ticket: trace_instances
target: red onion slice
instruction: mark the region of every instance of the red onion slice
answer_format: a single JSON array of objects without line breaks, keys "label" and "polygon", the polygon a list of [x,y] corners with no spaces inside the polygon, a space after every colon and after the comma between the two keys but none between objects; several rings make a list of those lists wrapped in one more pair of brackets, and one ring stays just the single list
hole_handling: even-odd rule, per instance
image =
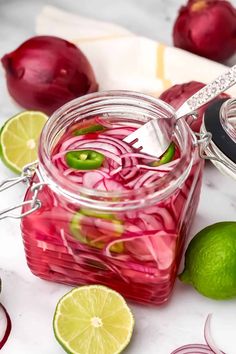
[{"label": "red onion slice", "polygon": [[[143,153],[138,153],[132,152],[134,153],[128,152],[130,153],[126,153],[120,156],[122,158],[133,157],[149,160],[153,161],[154,157],[150,156],[152,155],[147,155]],[[155,158],[155,161],[159,160]]]},{"label": "red onion slice", "polygon": [[65,176],[67,176],[71,174],[75,173],[75,169],[73,168],[69,168],[67,169],[63,172],[64,177]]},{"label": "red onion slice", "polygon": [[118,192],[118,191],[122,191],[126,189],[127,188],[123,187],[124,186],[116,181],[110,179],[109,181],[109,179],[105,179],[104,182],[104,184],[107,190],[110,191],[114,191],[114,190]]},{"label": "red onion slice", "polygon": [[112,160],[113,160],[119,165],[121,164],[121,160],[119,156],[116,155],[116,154],[109,151],[105,150],[101,148],[96,148],[95,150],[98,152],[102,153],[103,155]]},{"label": "red onion slice", "polygon": [[117,137],[117,136],[121,136],[125,137],[129,134],[135,131],[135,128],[127,127],[119,127],[115,128],[111,129],[113,130],[109,130],[101,133],[104,135],[104,134],[106,135],[113,136],[113,135]]},{"label": "red onion slice", "polygon": [[213,354],[215,353],[211,351],[207,345],[203,345],[193,344],[194,345],[189,345],[183,346],[179,348],[170,354]]},{"label": "red onion slice", "polygon": [[112,177],[116,175],[117,174],[122,171],[122,166],[117,167],[116,169],[114,169],[110,172],[110,176]]},{"label": "red onion slice", "polygon": [[10,334],[12,325],[11,324],[10,316],[5,308],[1,303],[0,305],[0,349],[2,349],[6,342]]},{"label": "red onion slice", "polygon": [[85,141],[82,143],[80,143],[79,148],[91,150],[95,150],[102,149],[104,150],[118,155],[119,154],[120,156],[120,149],[115,146],[112,144],[108,143],[104,140],[96,139],[98,140],[90,141]]},{"label": "red onion slice", "polygon": [[70,146],[74,144],[75,143],[80,142],[78,141],[83,141],[83,135],[79,136],[76,136],[69,139],[64,142],[61,146],[60,151],[64,151],[68,149],[69,147]]},{"label": "red onion slice", "polygon": [[94,189],[97,184],[102,181],[103,181],[104,177],[104,176],[97,171],[93,171],[85,173],[83,177],[82,178],[83,186],[86,188]]},{"label": "red onion slice", "polygon": [[115,145],[121,149],[122,147],[123,149],[124,154],[126,152],[133,152],[133,148],[130,145],[123,141],[110,136],[105,135],[101,134],[101,138],[104,138],[107,142],[109,141],[114,143],[114,145]]},{"label": "red onion slice", "polygon": [[206,320],[204,328],[204,335],[206,343],[207,344],[191,344],[182,346],[174,351],[170,354],[226,354],[217,347],[211,335],[210,330],[210,321],[212,316],[213,315],[209,314]]},{"label": "red onion slice", "polygon": [[81,184],[83,181],[83,177],[81,176],[70,176],[70,180],[76,183]]},{"label": "red onion slice", "polygon": [[147,230],[144,232],[136,226],[132,224],[128,228],[126,223],[126,230],[130,229],[128,230],[130,231],[126,231],[122,236],[118,238],[113,240],[107,244],[103,250],[103,253],[107,256],[112,257],[112,255],[110,251],[111,247],[120,242],[123,242],[132,241],[136,239],[141,239],[150,237],[161,236],[165,237],[166,236],[170,236],[174,235],[175,236],[174,234],[166,233],[165,231]]},{"label": "red onion slice", "polygon": [[106,119],[103,119],[102,117],[96,116],[98,117],[94,117],[96,118],[94,119],[96,123],[102,125],[104,127],[109,129],[114,128],[114,124],[109,123]]},{"label": "red onion slice", "polygon": [[156,173],[152,176],[151,176],[147,179],[145,181],[142,185],[143,186],[149,186],[155,182],[159,179],[164,176],[165,173],[163,172],[154,172]]},{"label": "red onion slice", "polygon": [[218,354],[224,354],[216,345],[211,335],[210,327],[211,317],[212,319],[212,314],[209,314],[205,323],[204,332],[204,337],[207,344],[213,352],[213,353]]},{"label": "red onion slice", "polygon": [[165,164],[158,166],[154,167],[156,166],[152,166],[139,164],[137,166],[138,168],[147,170],[154,171],[166,172],[166,173],[172,170],[174,166],[167,166],[167,164]]}]

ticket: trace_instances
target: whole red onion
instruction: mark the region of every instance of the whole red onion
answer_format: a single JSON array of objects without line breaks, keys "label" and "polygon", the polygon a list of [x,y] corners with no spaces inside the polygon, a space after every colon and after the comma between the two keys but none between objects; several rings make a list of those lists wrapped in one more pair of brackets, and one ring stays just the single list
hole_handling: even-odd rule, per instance
[{"label": "whole red onion", "polygon": [[[203,87],[205,86],[205,84],[200,82],[194,81],[192,81],[187,83],[175,85],[171,87],[165,91],[161,94],[160,99],[161,99],[172,106],[176,109],[178,109],[186,100]],[[200,131],[200,129],[202,122],[203,115],[205,111],[209,104],[204,106],[198,110],[198,117],[195,121],[191,116],[186,119],[187,122],[190,126],[193,131],[198,132]],[[225,98],[229,97],[228,95],[223,93],[218,96],[218,98]]]},{"label": "whole red onion", "polygon": [[173,38],[175,46],[186,50],[207,58],[218,61],[224,61],[233,55],[236,50],[236,10],[227,0],[189,0],[186,6],[181,7],[173,29]]},{"label": "whole red onion", "polygon": [[91,92],[97,91],[98,87],[93,70],[88,60],[82,52],[73,44],[67,41],[57,37],[47,36],[38,36],[30,39],[25,42],[14,51],[4,56],[1,60],[6,72],[7,85],[9,93],[20,105],[27,109],[39,110],[44,112],[50,114],[65,103],[75,98]]}]

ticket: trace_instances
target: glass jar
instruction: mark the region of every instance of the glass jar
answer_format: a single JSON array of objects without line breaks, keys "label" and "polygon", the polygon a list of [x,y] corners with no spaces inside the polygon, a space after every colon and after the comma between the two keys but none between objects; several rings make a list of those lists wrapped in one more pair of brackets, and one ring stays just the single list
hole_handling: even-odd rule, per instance
[{"label": "glass jar", "polygon": [[[131,121],[140,125],[149,120],[162,117],[167,123],[175,118],[175,112],[171,107],[161,101],[144,95],[126,91],[112,91],[88,95],[70,102],[54,113],[47,123],[42,133],[39,149],[39,162],[26,194],[21,227],[27,262],[32,273],[43,279],[72,285],[91,284],[97,283],[106,285],[118,291],[127,298],[139,302],[159,305],[168,300],[174,284],[185,241],[198,206],[202,180],[203,161],[199,156],[196,140],[192,132],[184,120],[178,120],[173,134],[180,151],[179,161],[174,169],[149,186],[130,191],[112,192],[93,190],[80,187],[60,174],[51,161],[52,150],[68,126],[80,121],[99,115],[106,119],[126,122]],[[36,202],[34,212],[31,212],[32,201]]]}]

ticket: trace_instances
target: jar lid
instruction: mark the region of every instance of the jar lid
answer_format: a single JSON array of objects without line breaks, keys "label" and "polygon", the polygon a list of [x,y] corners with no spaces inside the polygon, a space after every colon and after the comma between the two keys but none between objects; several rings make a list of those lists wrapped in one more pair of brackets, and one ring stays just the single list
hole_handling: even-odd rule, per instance
[{"label": "jar lid", "polygon": [[222,99],[215,102],[209,106],[205,113],[204,120],[206,131],[211,133],[212,137],[212,141],[220,150],[223,154],[229,158],[232,162],[236,163],[236,142],[231,138],[226,129],[227,128],[223,126],[221,117],[222,117],[221,113],[222,113],[221,109],[225,101],[228,101],[228,99]]},{"label": "jar lid", "polygon": [[220,171],[236,178],[236,99],[226,99],[228,98],[215,101],[207,108],[203,118],[202,133],[210,133],[211,139],[208,145],[204,150],[206,157],[212,161]]}]

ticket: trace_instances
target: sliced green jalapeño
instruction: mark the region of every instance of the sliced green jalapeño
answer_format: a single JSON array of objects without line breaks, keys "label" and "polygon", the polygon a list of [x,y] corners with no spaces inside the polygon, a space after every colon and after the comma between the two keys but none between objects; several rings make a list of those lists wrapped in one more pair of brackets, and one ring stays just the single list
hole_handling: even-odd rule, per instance
[{"label": "sliced green jalape\u00f1o", "polygon": [[165,164],[169,162],[173,159],[175,152],[175,144],[173,143],[171,143],[166,151],[162,156],[159,161],[155,161],[150,164],[154,167],[155,167]]},{"label": "sliced green jalape\u00f1o", "polygon": [[80,128],[82,129],[75,130],[74,135],[79,136],[79,135],[83,135],[99,131],[101,131],[105,130],[105,127],[101,126],[103,125],[97,124],[95,125],[93,125],[88,127]]},{"label": "sliced green jalape\u00f1o", "polygon": [[104,155],[96,151],[92,150],[82,150],[78,151],[72,151],[68,152],[65,156],[66,162],[69,167],[79,170],[92,170],[97,169],[101,167],[105,157]]}]

